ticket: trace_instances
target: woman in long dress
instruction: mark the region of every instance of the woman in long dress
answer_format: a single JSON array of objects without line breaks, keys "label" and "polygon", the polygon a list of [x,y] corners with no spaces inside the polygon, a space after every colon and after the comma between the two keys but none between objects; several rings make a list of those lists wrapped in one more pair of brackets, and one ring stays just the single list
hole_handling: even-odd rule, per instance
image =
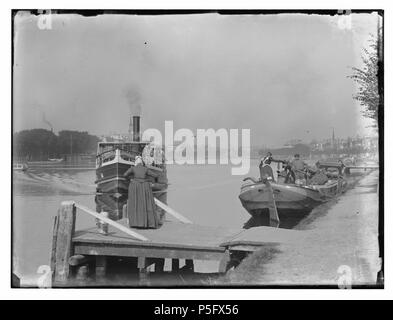
[{"label": "woman in long dress", "polygon": [[155,204],[150,182],[147,179],[147,174],[155,176],[151,171],[143,165],[142,157],[135,157],[135,166],[129,168],[123,175],[127,177],[132,176],[129,186],[127,208],[127,212],[129,227],[142,228],[157,228],[159,225],[159,220],[156,213]]}]

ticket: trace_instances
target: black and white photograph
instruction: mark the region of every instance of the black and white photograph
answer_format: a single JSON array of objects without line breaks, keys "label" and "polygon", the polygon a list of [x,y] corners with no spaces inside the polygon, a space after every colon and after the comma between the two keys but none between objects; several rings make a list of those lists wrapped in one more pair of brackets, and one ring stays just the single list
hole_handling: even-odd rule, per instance
[{"label": "black and white photograph", "polygon": [[345,289],[384,289],[384,9],[304,10],[213,10],[135,9],[131,10],[77,9],[14,9],[10,12],[12,28],[11,209],[11,288],[185,288],[228,289],[267,288],[299,289],[326,288]]}]

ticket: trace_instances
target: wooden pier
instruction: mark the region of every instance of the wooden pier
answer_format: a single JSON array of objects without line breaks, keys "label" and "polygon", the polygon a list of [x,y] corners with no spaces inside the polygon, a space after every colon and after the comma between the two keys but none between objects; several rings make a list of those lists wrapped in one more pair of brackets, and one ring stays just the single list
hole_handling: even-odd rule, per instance
[{"label": "wooden pier", "polygon": [[[171,259],[171,272],[179,272],[179,259],[185,259],[184,271],[194,272],[194,260],[214,260],[219,262],[218,273],[224,273],[230,268],[239,264],[241,259],[249,253],[259,249],[265,245],[282,243],[290,241],[295,237],[301,236],[303,232],[269,227],[258,227],[246,230],[197,225],[178,214],[179,221],[166,221],[159,229],[137,229],[127,227],[125,219],[117,221],[110,220],[104,214],[95,212],[74,202],[70,201],[62,203],[54,222],[51,258],[52,280],[52,286],[57,287],[67,286],[69,280],[76,277],[82,279],[87,277],[90,269],[90,276],[94,276],[96,280],[105,279],[107,270],[107,260],[112,257],[127,258],[136,258],[139,277],[139,285],[146,287],[149,283],[149,271],[154,265],[154,273],[164,272],[165,259]],[[75,226],[77,210],[85,212],[100,220],[101,225],[83,230],[75,230]]]}]

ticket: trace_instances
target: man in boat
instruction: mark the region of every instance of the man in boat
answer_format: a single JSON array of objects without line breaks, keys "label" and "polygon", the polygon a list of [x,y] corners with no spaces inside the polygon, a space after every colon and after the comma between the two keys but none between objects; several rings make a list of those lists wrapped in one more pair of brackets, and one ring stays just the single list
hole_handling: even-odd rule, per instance
[{"label": "man in boat", "polygon": [[343,170],[345,170],[345,166],[342,160],[340,160],[342,159],[338,160],[338,162],[340,166],[338,169],[338,173],[341,177],[343,174]]},{"label": "man in boat", "polygon": [[272,155],[269,151],[265,157],[261,159],[261,161],[259,165],[260,175],[260,179],[261,181],[266,179],[274,182],[274,179],[273,170],[270,165],[273,160]]},{"label": "man in boat", "polygon": [[291,165],[289,161],[281,161],[278,163],[282,163],[283,167],[283,168],[280,172],[278,169],[278,180],[286,184],[291,184],[295,183],[295,175],[291,167]]},{"label": "man in boat", "polygon": [[295,178],[296,180],[301,179],[305,179],[305,175],[304,171],[307,169],[307,165],[304,161],[300,159],[300,155],[299,154],[295,154],[293,159],[290,164],[291,168],[293,171],[295,175]]}]

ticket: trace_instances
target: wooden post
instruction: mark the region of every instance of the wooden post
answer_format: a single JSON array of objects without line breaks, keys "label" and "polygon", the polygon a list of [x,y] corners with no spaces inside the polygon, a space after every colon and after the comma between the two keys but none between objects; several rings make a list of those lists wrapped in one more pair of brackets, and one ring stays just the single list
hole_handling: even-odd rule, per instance
[{"label": "wooden post", "polygon": [[96,269],[95,267],[96,273],[96,280],[103,280],[105,277],[106,276],[107,260],[106,256],[96,256]]},{"label": "wooden post", "polygon": [[55,279],[56,258],[56,256],[57,238],[58,226],[58,215],[55,215],[53,219],[52,238],[51,258],[50,262],[50,266],[52,274],[52,283],[54,283]]},{"label": "wooden post", "polygon": [[51,259],[54,265],[53,273],[54,281],[54,285],[58,284],[63,285],[67,282],[70,274],[69,258],[73,253],[73,247],[72,240],[75,230],[76,209],[74,201],[66,201],[61,204],[60,210],[59,208],[57,219],[56,218],[54,225],[54,230],[55,234],[52,239],[55,244],[55,250],[52,250],[53,257]]},{"label": "wooden post", "polygon": [[89,265],[82,265],[76,267],[76,281],[80,284],[78,285],[82,285],[86,284],[89,274]]},{"label": "wooden post", "polygon": [[156,260],[155,264],[154,269],[155,267],[154,272],[159,273],[163,273],[164,271],[165,259],[163,258],[159,258],[157,259]]},{"label": "wooden post", "polygon": [[190,272],[190,273],[194,272],[194,261],[191,259],[186,259],[185,262],[185,266],[183,268],[186,272]]},{"label": "wooden post", "polygon": [[179,259],[172,259],[172,272],[176,272],[175,273],[179,272]]},{"label": "wooden post", "polygon": [[226,250],[224,253],[224,255],[220,261],[219,266],[219,273],[226,273],[226,270],[227,272],[230,261],[230,255],[229,250]]},{"label": "wooden post", "polygon": [[139,283],[141,286],[145,286],[149,284],[148,273],[147,266],[148,268],[147,258],[145,257],[138,257],[138,261],[139,277]]}]

